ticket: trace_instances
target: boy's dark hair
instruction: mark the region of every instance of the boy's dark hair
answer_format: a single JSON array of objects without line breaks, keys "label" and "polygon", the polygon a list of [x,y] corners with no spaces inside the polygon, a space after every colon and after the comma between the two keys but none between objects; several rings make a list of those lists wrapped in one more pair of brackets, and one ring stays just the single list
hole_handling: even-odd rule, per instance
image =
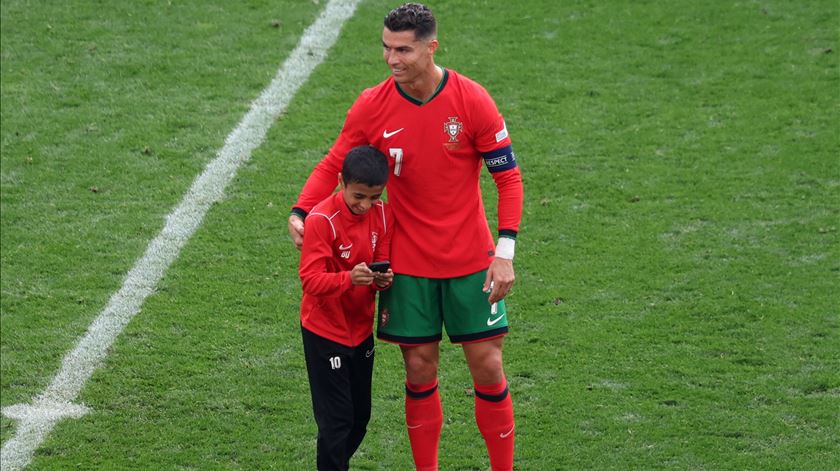
[{"label": "boy's dark hair", "polygon": [[374,147],[367,145],[356,147],[350,150],[346,156],[342,168],[342,179],[345,185],[352,183],[360,183],[369,186],[385,185],[387,181],[389,173],[389,168],[388,161],[384,154]]},{"label": "boy's dark hair", "polygon": [[393,32],[408,31],[415,31],[415,40],[426,40],[435,36],[437,31],[435,18],[431,10],[424,5],[417,3],[406,3],[392,10],[384,19],[384,26]]}]

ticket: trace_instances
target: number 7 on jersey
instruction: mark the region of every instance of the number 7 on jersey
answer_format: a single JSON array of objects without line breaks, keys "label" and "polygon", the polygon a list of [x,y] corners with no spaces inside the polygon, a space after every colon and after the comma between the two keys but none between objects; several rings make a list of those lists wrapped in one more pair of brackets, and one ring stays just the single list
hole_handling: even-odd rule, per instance
[{"label": "number 7 on jersey", "polygon": [[391,157],[395,158],[395,162],[394,173],[395,177],[400,175],[401,167],[403,159],[403,148],[389,148],[389,153]]}]

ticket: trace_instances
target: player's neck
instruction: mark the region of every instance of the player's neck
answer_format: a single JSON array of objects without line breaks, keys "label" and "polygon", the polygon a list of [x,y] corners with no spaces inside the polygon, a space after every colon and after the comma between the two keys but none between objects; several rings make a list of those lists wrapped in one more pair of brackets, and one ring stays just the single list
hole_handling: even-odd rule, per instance
[{"label": "player's neck", "polygon": [[424,103],[434,96],[443,78],[444,73],[442,68],[433,64],[429,71],[423,74],[411,82],[400,84],[401,89],[410,96]]}]

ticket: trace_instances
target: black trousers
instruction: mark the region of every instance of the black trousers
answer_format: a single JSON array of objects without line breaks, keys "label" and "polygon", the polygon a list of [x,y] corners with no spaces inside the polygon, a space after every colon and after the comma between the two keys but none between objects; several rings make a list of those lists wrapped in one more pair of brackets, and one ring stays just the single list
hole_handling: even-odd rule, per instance
[{"label": "black trousers", "polygon": [[374,359],[374,343],[372,335],[357,347],[348,347],[319,336],[302,327],[303,344],[315,419],[318,428],[317,447],[317,469],[321,471],[348,470],[350,459],[364,438],[371,413],[371,388]]}]

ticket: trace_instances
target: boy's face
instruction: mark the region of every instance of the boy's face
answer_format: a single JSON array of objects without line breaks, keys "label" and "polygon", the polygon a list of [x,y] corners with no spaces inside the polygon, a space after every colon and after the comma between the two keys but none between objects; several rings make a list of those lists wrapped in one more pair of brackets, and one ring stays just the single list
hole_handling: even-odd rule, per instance
[{"label": "boy's face", "polygon": [[380,199],[385,187],[384,185],[369,186],[365,184],[356,182],[350,182],[345,185],[343,181],[340,181],[341,190],[346,204],[353,214],[359,215],[366,214],[375,203]]}]

